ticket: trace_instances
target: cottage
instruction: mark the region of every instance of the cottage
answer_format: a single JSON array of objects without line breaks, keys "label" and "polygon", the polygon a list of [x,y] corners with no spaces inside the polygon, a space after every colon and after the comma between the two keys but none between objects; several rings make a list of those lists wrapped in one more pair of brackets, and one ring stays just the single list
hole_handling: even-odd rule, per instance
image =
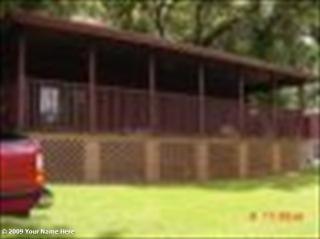
[{"label": "cottage", "polygon": [[[260,176],[289,170],[298,169],[299,143],[302,135],[303,85],[312,76],[290,69],[286,69],[264,62],[209,49],[182,44],[175,44],[137,33],[115,31],[91,24],[74,22],[21,12],[16,12],[1,19],[1,29],[2,83],[7,121],[20,130],[31,133],[42,142],[51,179],[60,182],[142,182],[207,180],[223,177],[243,177]],[[277,106],[275,96],[278,90],[288,86],[296,87],[301,109],[284,109]],[[270,104],[261,104],[251,99],[257,90],[262,90],[271,97]]]}]

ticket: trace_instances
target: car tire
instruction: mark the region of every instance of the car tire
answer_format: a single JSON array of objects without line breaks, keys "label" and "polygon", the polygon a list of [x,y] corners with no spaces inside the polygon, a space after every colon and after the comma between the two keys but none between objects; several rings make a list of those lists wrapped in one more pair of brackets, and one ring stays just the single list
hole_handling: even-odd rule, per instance
[{"label": "car tire", "polygon": [[12,214],[12,216],[16,217],[17,218],[25,219],[30,217],[31,213],[30,211],[24,211],[26,212],[21,212]]},{"label": "car tire", "polygon": [[45,209],[51,207],[53,203],[53,194],[48,188],[44,188],[42,192],[42,194],[37,205],[37,208],[41,209]]}]

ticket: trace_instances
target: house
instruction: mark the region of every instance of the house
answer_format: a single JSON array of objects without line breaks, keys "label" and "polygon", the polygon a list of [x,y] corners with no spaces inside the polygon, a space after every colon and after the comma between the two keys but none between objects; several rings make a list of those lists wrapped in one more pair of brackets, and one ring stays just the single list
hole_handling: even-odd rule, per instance
[{"label": "house", "polygon": [[[313,76],[291,69],[287,69],[268,63],[219,51],[183,44],[176,44],[137,33],[121,32],[90,24],[69,21],[22,12],[15,12],[1,19],[2,46],[1,50],[3,75],[1,85],[4,90],[7,121],[20,130],[28,132],[42,142],[51,179],[60,182],[141,182],[209,180],[222,177],[254,177],[298,169],[299,145],[303,122],[303,86]],[[278,90],[286,86],[296,87],[301,108],[292,110],[278,107],[275,102],[266,105],[250,100],[255,93],[262,90],[273,99]]]}]

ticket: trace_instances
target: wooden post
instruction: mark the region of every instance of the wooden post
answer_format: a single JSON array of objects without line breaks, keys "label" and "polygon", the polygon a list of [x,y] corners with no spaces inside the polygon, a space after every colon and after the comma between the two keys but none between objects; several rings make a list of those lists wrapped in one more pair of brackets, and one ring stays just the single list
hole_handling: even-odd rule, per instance
[{"label": "wooden post", "polygon": [[243,76],[244,75],[240,75],[239,87],[238,91],[239,89],[239,122],[241,138],[245,136],[245,117],[244,113],[245,109],[245,84]]},{"label": "wooden post", "polygon": [[209,168],[208,163],[209,157],[208,146],[208,142],[205,140],[200,140],[197,146],[197,159],[196,164],[197,162],[197,177],[200,182],[204,182],[208,180],[209,179],[208,168]]},{"label": "wooden post", "polygon": [[274,141],[272,145],[272,152],[273,156],[272,161],[272,172],[276,174],[281,172],[281,163],[282,165],[281,158],[281,145],[279,141]]},{"label": "wooden post", "polygon": [[85,147],[85,160],[84,164],[85,172],[85,179],[86,183],[99,183],[100,181],[100,144],[98,139],[89,138],[86,142]]},{"label": "wooden post", "polygon": [[91,46],[89,50],[88,51],[88,72],[89,92],[89,128],[90,132],[96,132],[97,128],[97,104],[96,93],[97,95],[96,88],[96,52],[95,48]]},{"label": "wooden post", "polygon": [[277,97],[276,91],[278,85],[276,80],[272,74],[269,76],[271,77],[272,85],[272,112],[272,129],[273,127],[272,134],[273,139],[272,142],[272,172],[276,174],[280,172],[281,170],[281,164],[280,145],[280,141],[278,138],[278,112],[277,101],[276,97]]},{"label": "wooden post", "polygon": [[27,93],[27,89],[26,68],[26,41],[25,36],[21,34],[18,39],[18,44],[17,75],[17,88],[18,93],[17,108],[17,125],[20,130],[26,129],[25,128],[26,121]]},{"label": "wooden post", "polygon": [[298,87],[298,91],[299,109],[300,114],[299,125],[299,130],[297,134],[298,134],[297,137],[302,139],[304,131],[303,125],[304,126],[303,122],[303,118],[306,105],[305,99],[305,95],[304,86],[305,85],[301,84]]},{"label": "wooden post", "polygon": [[150,183],[156,182],[160,181],[160,161],[159,148],[160,144],[159,140],[158,140],[154,138],[148,138],[146,141],[146,166],[145,170],[146,174],[146,181]]},{"label": "wooden post", "polygon": [[248,146],[249,142],[245,140],[240,140],[238,144],[239,154],[239,177],[241,178],[245,178],[247,177],[249,172],[248,173],[249,167],[249,157]]},{"label": "wooden post", "polygon": [[205,135],[206,127],[206,117],[205,110],[206,112],[205,105],[205,71],[203,63],[198,66],[198,86],[199,104],[199,131],[200,135]]},{"label": "wooden post", "polygon": [[277,97],[276,91],[277,87],[277,83],[271,73],[272,87],[272,126],[273,128],[272,133],[274,140],[277,139],[278,135],[278,115],[277,102],[276,95]]},{"label": "wooden post", "polygon": [[148,74],[148,79],[149,85],[148,83],[149,91],[149,127],[151,132],[154,133],[156,130],[156,119],[157,115],[156,96],[156,81],[155,62],[155,58],[153,54],[152,53],[149,55]]}]

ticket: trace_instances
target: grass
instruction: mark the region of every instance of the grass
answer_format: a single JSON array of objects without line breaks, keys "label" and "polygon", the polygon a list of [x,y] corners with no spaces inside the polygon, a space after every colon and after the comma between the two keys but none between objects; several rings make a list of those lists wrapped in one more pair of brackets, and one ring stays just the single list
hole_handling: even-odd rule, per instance
[{"label": "grass", "polygon": [[[219,181],[203,184],[173,185],[161,185],[149,186],[143,185],[127,186],[123,185],[93,186],[52,185],[55,196],[55,202],[52,208],[43,210],[37,209],[32,212],[32,216],[26,219],[16,218],[6,216],[1,218],[1,228],[20,228],[24,229],[37,228],[54,229],[66,228],[75,230],[74,237],[116,238],[127,237],[218,237],[248,237],[257,238],[261,237],[276,238],[284,237],[311,238],[319,238],[319,172],[310,171],[301,173],[270,177],[265,179]],[[282,213],[287,213],[290,218],[282,219]],[[11,236],[2,235],[4,239]],[[258,217],[251,218],[253,213]],[[27,235],[20,235],[23,239]],[[40,237],[51,238],[46,235]],[[294,217],[300,215],[299,219]]]}]

